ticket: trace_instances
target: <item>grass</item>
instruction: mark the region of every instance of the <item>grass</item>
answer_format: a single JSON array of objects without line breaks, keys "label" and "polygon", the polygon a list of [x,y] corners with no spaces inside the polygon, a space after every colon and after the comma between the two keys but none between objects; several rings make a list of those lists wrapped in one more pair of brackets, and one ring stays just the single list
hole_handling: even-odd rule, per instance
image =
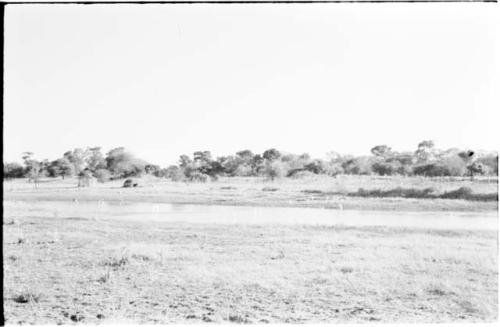
[{"label": "grass", "polygon": [[[80,219],[74,220],[44,216],[39,213],[30,218],[16,218],[17,225],[4,225],[4,313],[8,324],[63,324],[82,322],[87,324],[146,323],[287,323],[384,322],[492,322],[498,320],[498,264],[497,233],[493,231],[439,230],[411,228],[281,225],[217,225],[174,222],[129,221]],[[16,243],[20,233],[28,241]]]},{"label": "grass", "polygon": [[[202,204],[293,207],[340,208],[362,210],[448,211],[498,211],[498,178],[476,178],[472,181],[468,178],[443,178],[364,176],[343,176],[331,177],[314,175],[296,179],[286,178],[270,181],[260,178],[245,177],[223,178],[216,182],[196,183],[173,182],[151,177],[137,179],[142,188],[124,189],[120,180],[92,186],[88,188],[76,188],[77,181],[73,179],[59,180],[51,179],[42,182],[37,190],[25,180],[4,181],[4,199],[33,201],[37,200],[88,201],[114,201],[163,202],[175,204]],[[470,189],[472,193],[463,192]]]}]

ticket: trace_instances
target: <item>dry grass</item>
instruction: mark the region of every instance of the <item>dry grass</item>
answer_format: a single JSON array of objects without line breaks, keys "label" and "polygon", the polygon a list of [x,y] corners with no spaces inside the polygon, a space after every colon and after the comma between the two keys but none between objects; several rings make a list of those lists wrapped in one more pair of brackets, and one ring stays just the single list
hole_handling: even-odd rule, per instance
[{"label": "dry grass", "polygon": [[[77,183],[74,179],[58,180],[51,179],[44,181],[37,190],[25,180],[4,182],[4,200],[62,200],[69,201],[76,200],[135,201],[176,203],[276,206],[301,207],[338,208],[340,203],[344,209],[372,210],[439,211],[486,211],[497,210],[498,178],[477,178],[473,181],[467,178],[382,177],[372,176],[337,176],[339,177],[313,176],[297,179],[284,178],[273,182],[260,178],[221,178],[218,182],[194,183],[172,182],[151,177],[146,177],[138,180],[140,188],[122,189],[122,181],[115,181],[86,188],[76,188]],[[433,199],[424,198],[420,199],[399,197],[367,198],[348,195],[358,192],[361,187],[368,191],[377,190],[382,193],[397,189],[414,189],[417,193],[430,188],[437,194],[448,194],[446,199],[441,198]],[[478,194],[487,194],[490,201],[471,201],[454,197],[455,193],[449,193],[461,188],[469,188],[474,196]]]},{"label": "dry grass", "polygon": [[[89,323],[169,323],[204,322],[258,323],[347,322],[490,322],[498,319],[498,261],[497,236],[496,232],[466,231],[446,231],[376,227],[367,228],[312,226],[287,226],[213,225],[154,222],[72,220],[48,217],[43,218],[16,218],[17,225],[4,225],[4,310],[8,324],[26,323],[53,324],[78,322]],[[16,242],[21,236],[26,242]]]}]

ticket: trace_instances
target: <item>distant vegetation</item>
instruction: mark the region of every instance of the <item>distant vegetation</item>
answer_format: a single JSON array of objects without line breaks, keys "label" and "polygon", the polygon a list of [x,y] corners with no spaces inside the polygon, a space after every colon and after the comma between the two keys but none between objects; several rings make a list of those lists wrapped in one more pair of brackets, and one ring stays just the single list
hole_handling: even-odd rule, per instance
[{"label": "distant vegetation", "polygon": [[216,179],[220,176],[259,176],[273,179],[285,177],[297,178],[309,175],[322,175],[335,176],[339,174],[356,175],[373,175],[390,176],[394,175],[435,177],[440,176],[468,176],[472,178],[477,175],[498,176],[498,153],[487,153],[453,148],[446,150],[437,149],[432,141],[420,142],[414,152],[396,152],[386,145],[378,145],[372,148],[370,156],[360,156],[342,155],[335,152],[329,152],[326,159],[313,159],[308,153],[300,154],[283,153],[273,148],[265,151],[261,154],[256,154],[249,150],[243,150],[231,155],[213,158],[210,151],[195,151],[193,156],[181,155],[178,164],[163,168],[138,158],[122,147],[116,148],[103,155],[100,147],[80,148],[65,152],[62,157],[52,161],[46,159],[41,161],[35,159],[32,152],[23,153],[23,163],[4,163],[4,179],[27,178],[36,185],[41,177],[63,178],[77,176],[79,180],[79,186],[86,186],[94,179],[99,182],[105,182],[109,180],[147,175],[178,181],[204,182]]}]

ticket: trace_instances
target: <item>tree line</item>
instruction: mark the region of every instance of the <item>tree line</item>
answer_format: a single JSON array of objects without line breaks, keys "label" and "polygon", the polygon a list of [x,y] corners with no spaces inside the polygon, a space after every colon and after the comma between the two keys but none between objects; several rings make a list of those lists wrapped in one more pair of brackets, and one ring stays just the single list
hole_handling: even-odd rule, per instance
[{"label": "tree line", "polygon": [[435,177],[440,176],[453,176],[498,175],[498,153],[479,153],[475,151],[454,148],[445,150],[437,149],[433,141],[426,140],[419,143],[415,151],[400,152],[394,151],[388,145],[376,145],[371,150],[371,155],[363,156],[342,155],[332,151],[327,154],[327,159],[313,159],[308,153],[298,154],[284,153],[272,147],[261,154],[256,154],[249,150],[241,150],[232,155],[213,158],[210,151],[197,151],[191,156],[185,154],[180,156],[178,164],[163,168],[136,157],[123,147],[114,148],[104,155],[100,147],[78,148],[65,152],[62,157],[52,161],[46,159],[41,161],[36,160],[32,152],[23,152],[23,163],[4,163],[4,179],[25,178],[36,183],[42,177],[58,177],[63,178],[77,176],[81,182],[94,178],[101,182],[116,179],[145,175],[150,175],[175,181],[188,181],[203,182],[216,179],[221,176],[259,176],[271,179],[286,177],[300,177],[306,175],[322,175],[335,176],[340,174],[355,175],[375,175],[390,176],[394,175]]}]

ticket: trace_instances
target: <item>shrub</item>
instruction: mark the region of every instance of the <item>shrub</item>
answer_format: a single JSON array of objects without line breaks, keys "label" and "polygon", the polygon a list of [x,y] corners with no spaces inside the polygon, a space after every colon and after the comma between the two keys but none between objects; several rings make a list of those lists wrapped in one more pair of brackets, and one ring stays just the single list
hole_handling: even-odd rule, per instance
[{"label": "shrub", "polygon": [[133,187],[134,182],[133,181],[132,179],[126,179],[123,184],[123,187],[126,188]]}]

